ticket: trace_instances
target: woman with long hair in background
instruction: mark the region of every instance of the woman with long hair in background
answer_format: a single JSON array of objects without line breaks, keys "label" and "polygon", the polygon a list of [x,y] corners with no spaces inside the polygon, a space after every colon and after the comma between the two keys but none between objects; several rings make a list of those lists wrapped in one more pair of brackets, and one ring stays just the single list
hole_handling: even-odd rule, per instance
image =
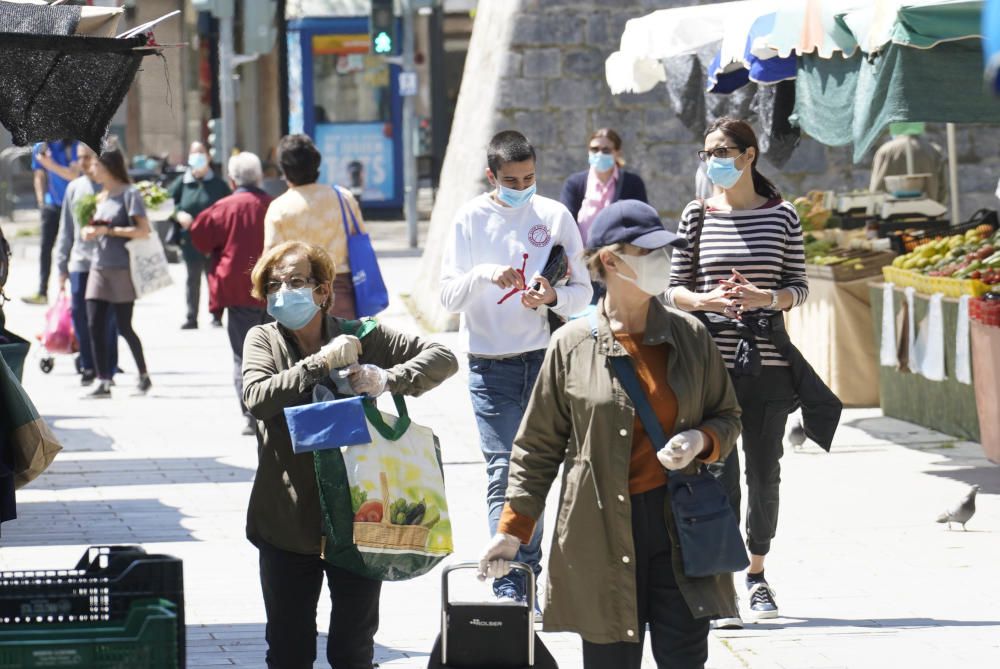
[{"label": "woman with long hair in background", "polygon": [[101,188],[94,217],[81,233],[83,240],[97,240],[86,291],[87,313],[99,383],[86,397],[97,399],[110,398],[113,373],[111,347],[118,344],[107,336],[109,310],[114,312],[119,333],[127,342],[135,361],[139,378],[137,386],[138,393],[145,394],[151,386],[141,341],[132,326],[132,321],[136,292],[131,278],[129,253],[126,244],[129,240],[146,238],[151,230],[141,194],[132,184],[126,165],[124,154],[116,147],[104,151],[92,164],[92,178]]}]

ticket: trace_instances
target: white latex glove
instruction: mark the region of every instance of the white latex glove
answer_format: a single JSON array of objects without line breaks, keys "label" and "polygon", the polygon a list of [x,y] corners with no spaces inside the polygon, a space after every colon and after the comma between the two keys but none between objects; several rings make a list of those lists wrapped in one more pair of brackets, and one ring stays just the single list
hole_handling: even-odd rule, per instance
[{"label": "white latex glove", "polygon": [[510,572],[510,563],[516,555],[520,546],[520,540],[514,536],[499,532],[491,538],[479,560],[479,581],[488,578],[501,578]]},{"label": "white latex glove", "polygon": [[383,369],[377,366],[369,364],[358,365],[354,364],[347,369],[349,382],[353,391],[359,395],[363,394],[373,398],[377,397],[386,391],[388,380],[388,373]]},{"label": "white latex glove", "polygon": [[357,362],[358,358],[362,351],[362,346],[359,338],[349,335],[339,335],[322,347],[318,353],[324,358],[328,370],[346,367]]},{"label": "white latex glove", "polygon": [[690,464],[705,447],[705,436],[700,430],[687,430],[676,435],[663,447],[657,453],[657,458],[664,467],[669,470],[680,470]]}]

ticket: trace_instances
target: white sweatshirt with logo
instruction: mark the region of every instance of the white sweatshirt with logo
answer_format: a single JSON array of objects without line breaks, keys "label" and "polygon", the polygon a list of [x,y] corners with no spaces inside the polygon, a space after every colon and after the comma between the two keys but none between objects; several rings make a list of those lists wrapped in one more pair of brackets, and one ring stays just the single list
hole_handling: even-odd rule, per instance
[{"label": "white sweatshirt with logo", "polygon": [[592,292],[588,273],[582,259],[582,241],[577,225],[568,210],[558,201],[537,195],[533,196],[528,204],[519,208],[506,207],[495,202],[487,192],[464,204],[456,214],[444,253],[441,274],[441,302],[448,311],[461,313],[461,331],[469,353],[475,355],[500,356],[514,355],[547,347],[550,336],[545,307],[534,310],[522,306],[519,292],[498,303],[511,290],[502,289],[491,281],[496,269],[509,266],[519,271],[523,266],[527,285],[546,266],[552,246],[562,245],[569,260],[569,277],[565,285],[556,285],[557,302],[552,311],[565,318],[580,312],[589,304]]}]

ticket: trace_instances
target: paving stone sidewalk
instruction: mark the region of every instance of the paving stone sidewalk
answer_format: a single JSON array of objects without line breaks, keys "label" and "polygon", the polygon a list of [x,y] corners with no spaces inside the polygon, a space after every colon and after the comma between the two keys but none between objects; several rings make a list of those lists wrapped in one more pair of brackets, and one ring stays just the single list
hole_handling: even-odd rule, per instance
[{"label": "paving stone sidewalk", "polygon": [[[710,636],[710,668],[808,669],[957,666],[986,669],[1000,664],[1000,468],[987,462],[977,446],[882,416],[878,410],[847,410],[832,455],[811,445],[783,457],[782,524],[766,569],[785,617]],[[57,355],[52,373],[41,373],[36,350],[26,363],[25,386],[66,447],[50,470],[18,495],[19,520],[2,525],[0,569],[70,568],[90,544],[137,543],[184,559],[190,667],[231,666],[264,667],[264,621],[255,550],[244,538],[245,509],[256,462],[255,440],[239,435],[242,424],[231,383],[231,360],[225,331],[209,327],[206,313],[198,330],[182,331],[184,269],[172,266],[175,285],[139,302],[134,322],[146,348],[154,388],[147,397],[133,397],[134,365],[126,346],[121,347],[122,374],[111,401],[83,401],[70,357]],[[435,392],[409,402],[413,419],[434,429],[442,441],[456,546],[455,559],[474,559],[487,537],[484,509],[485,474],[466,390],[464,369]],[[440,575],[384,586],[376,658],[383,668],[424,667],[440,621]],[[31,340],[41,328],[45,309],[21,304],[18,298],[32,291],[37,269],[35,241],[17,238],[7,308],[8,328]],[[390,289],[405,293],[417,269],[419,257],[400,243],[406,228],[393,222],[371,225]],[[970,483],[981,485],[977,514],[964,533],[933,523],[938,512],[960,498]],[[562,667],[580,667],[578,639],[573,635],[543,634]],[[397,298],[381,319],[411,331],[417,326]],[[455,575],[457,597],[487,596],[487,588],[468,576]],[[458,348],[457,335],[443,332],[429,337]],[[321,600],[320,621],[326,620],[330,604]],[[645,667],[655,666],[647,647]]]}]

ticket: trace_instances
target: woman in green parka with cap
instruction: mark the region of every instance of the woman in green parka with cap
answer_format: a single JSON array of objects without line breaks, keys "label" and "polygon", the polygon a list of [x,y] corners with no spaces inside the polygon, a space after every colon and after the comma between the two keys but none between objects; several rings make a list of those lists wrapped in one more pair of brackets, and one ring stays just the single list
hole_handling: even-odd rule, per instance
[{"label": "woman in green parka with cap", "polygon": [[[694,317],[662,305],[657,298],[669,286],[671,248],[684,248],[687,242],[665,229],[653,207],[638,201],[624,199],[601,210],[591,228],[584,257],[593,277],[607,285],[607,295],[597,305],[595,319],[581,318],[567,323],[554,334],[514,444],[504,510],[497,531],[480,558],[480,577],[498,577],[507,571],[520,543],[528,541],[561,465],[563,470],[560,504],[548,561],[549,584],[544,612],[544,631],[573,631],[583,637],[583,669],[640,669],[646,625],[658,668],[701,669],[708,658],[707,638],[711,616],[731,615],[735,606],[731,575],[691,578],[684,574],[667,484],[672,472],[694,473],[700,464],[718,461],[731,451],[740,432],[740,409],[722,357],[706,328]],[[627,356],[668,440],[666,444],[652,443],[613,369],[610,357]]]}]

